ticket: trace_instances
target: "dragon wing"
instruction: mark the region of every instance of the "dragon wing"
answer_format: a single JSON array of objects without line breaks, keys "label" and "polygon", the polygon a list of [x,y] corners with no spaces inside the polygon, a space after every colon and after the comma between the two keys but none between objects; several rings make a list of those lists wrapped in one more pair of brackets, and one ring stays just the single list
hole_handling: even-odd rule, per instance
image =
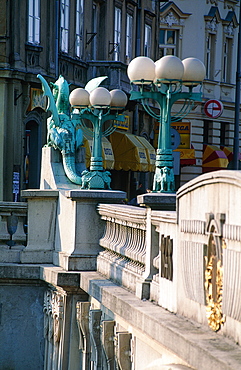
[{"label": "dragon wing", "polygon": [[49,111],[52,113],[53,121],[54,121],[56,126],[59,126],[59,120],[58,113],[54,98],[51,90],[47,82],[42,76],[43,75],[38,74],[37,77],[41,80],[42,84],[43,92],[44,90],[44,95],[48,97],[48,102],[47,111]]},{"label": "dragon wing", "polygon": [[86,90],[90,93],[93,90],[99,86],[101,82],[107,78],[109,77],[107,76],[102,76],[100,77],[94,78],[92,79],[86,84],[85,89]]}]

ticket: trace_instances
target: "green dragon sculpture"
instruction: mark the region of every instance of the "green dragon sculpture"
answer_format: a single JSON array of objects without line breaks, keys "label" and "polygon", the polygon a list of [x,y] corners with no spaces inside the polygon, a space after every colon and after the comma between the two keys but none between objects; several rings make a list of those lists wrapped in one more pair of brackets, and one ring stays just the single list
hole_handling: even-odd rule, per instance
[{"label": "green dragon sculpture", "polygon": [[36,76],[40,79],[44,93],[48,98],[48,104],[47,111],[50,111],[52,115],[47,119],[47,146],[51,146],[60,150],[63,160],[63,166],[66,175],[70,181],[76,184],[82,185],[82,178],[76,173],[75,162],[76,151],[83,143],[83,134],[81,129],[77,127],[78,123],[76,119],[72,119],[70,114],[69,93],[69,85],[61,74],[55,83],[51,83],[52,87],[52,92],[46,80],[39,74]]}]

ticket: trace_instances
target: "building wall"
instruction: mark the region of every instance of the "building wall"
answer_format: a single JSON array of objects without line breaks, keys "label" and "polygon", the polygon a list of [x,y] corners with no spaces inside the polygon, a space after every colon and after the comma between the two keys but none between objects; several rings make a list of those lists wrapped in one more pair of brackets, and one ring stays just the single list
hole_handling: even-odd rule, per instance
[{"label": "building wall", "polygon": [[[220,147],[221,127],[221,123],[227,123],[225,145],[233,147],[233,142],[235,95],[235,88],[237,61],[238,16],[239,12],[238,1],[200,1],[196,2],[190,1],[177,1],[173,2],[178,8],[178,12],[174,5],[167,13],[164,8],[169,4],[163,4],[164,12],[160,13],[161,27],[170,30],[178,30],[179,32],[177,43],[176,55],[182,59],[193,56],[201,60],[205,65],[207,69],[207,40],[209,35],[212,35],[214,44],[210,63],[212,64],[213,74],[206,75],[203,85],[203,103],[193,111],[186,117],[187,121],[191,121],[191,143],[195,149],[196,159],[196,165],[191,167],[185,167],[181,168],[180,186],[203,172],[202,164],[204,136],[204,125],[213,122],[213,129],[211,137],[207,144],[214,145]],[[204,112],[204,103],[210,99],[216,99],[222,102],[224,108],[221,116],[217,118],[212,119],[206,116]],[[229,73],[224,80],[224,46],[225,38],[230,39],[230,44],[228,64]]]},{"label": "building wall", "polygon": [[[37,76],[39,72],[50,82],[54,82],[61,73],[70,84],[70,90],[78,86],[84,87],[89,79],[106,74],[108,78],[102,86],[112,89],[121,87],[129,96],[130,86],[126,71],[129,60],[139,55],[148,55],[155,61],[160,57],[159,28],[179,32],[174,54],[183,59],[190,56],[197,57],[206,64],[207,48],[207,36],[212,33],[215,51],[211,55],[214,73],[213,77],[206,78],[203,85],[203,102],[194,109],[186,119],[191,122],[191,143],[195,150],[196,165],[181,167],[180,185],[202,173],[203,141],[204,125],[213,120],[205,116],[203,109],[204,102],[209,99],[217,99],[223,102],[224,108],[223,114],[213,121],[218,123],[213,136],[208,144],[220,145],[221,123],[226,123],[226,145],[233,146],[236,57],[237,53],[238,17],[238,0],[214,1],[203,1],[177,0],[173,2],[161,2],[159,11],[159,3],[150,0],[136,1],[121,0],[111,1],[84,1],[84,12],[80,56],[76,57],[76,1],[70,0],[68,48],[66,52],[61,51],[61,26],[59,9],[60,1],[52,2],[45,0],[41,1],[40,14],[40,43],[27,43],[28,15],[27,0],[8,1],[0,0],[2,12],[0,54],[1,108],[2,151],[0,162],[1,184],[1,199],[10,200],[14,198],[12,192],[13,172],[20,173],[20,188],[37,187],[39,174],[34,161],[34,171],[29,170],[29,176],[34,178],[33,184],[26,179],[26,162],[31,160],[27,155],[26,125],[38,128],[37,142],[33,144],[38,152],[34,159],[39,169],[41,148],[46,142],[46,115],[43,104],[30,105],[32,89],[42,90]],[[154,134],[155,121],[144,113],[140,105],[129,101],[126,112],[129,117],[129,132],[142,135],[152,142]],[[225,36],[229,38],[232,57],[228,63],[230,72],[227,81],[222,81],[224,45]],[[126,25],[127,13],[133,17],[131,56],[126,57]],[[115,44],[114,31],[115,7],[121,11],[121,30],[120,45]],[[151,28],[150,44],[145,48],[145,25]],[[138,173],[133,175],[137,179],[142,176]]]},{"label": "building wall", "polygon": [[43,308],[43,300],[45,288],[38,283],[33,284],[27,283],[20,285],[16,282],[10,285],[1,284],[0,288],[1,302],[1,315],[0,336],[1,348],[0,361],[2,369],[38,369],[40,370],[44,368],[44,331]]},{"label": "building wall", "polygon": [[[20,176],[19,189],[38,187],[39,180],[41,149],[46,142],[46,118],[45,107],[40,100],[41,84],[36,75],[40,72],[48,81],[54,82],[61,73],[70,84],[70,90],[77,86],[83,87],[89,79],[102,75],[108,75],[108,80],[104,86],[108,88],[124,88],[125,92],[129,92],[129,83],[126,73],[126,64],[125,45],[126,15],[128,11],[133,17],[133,31],[132,44],[134,58],[137,43],[139,52],[143,52],[143,29],[144,19],[148,16],[148,21],[156,29],[158,22],[151,0],[143,1],[140,8],[137,1],[95,1],[83,1],[84,9],[82,36],[82,48],[80,56],[76,57],[76,1],[70,0],[68,48],[66,52],[61,51],[61,40],[60,1],[50,2],[46,0],[41,1],[40,12],[40,42],[28,42],[28,1],[9,1],[1,0],[1,37],[0,77],[1,85],[1,110],[2,152],[0,161],[1,185],[1,199],[6,200],[20,199],[20,191],[16,198],[12,193],[13,172]],[[114,9],[116,5],[122,12],[121,24],[122,32],[119,57],[115,58],[115,54],[112,50],[114,45]],[[34,148],[38,153],[28,153],[28,144],[29,136]],[[137,13],[140,20],[140,34],[136,40]],[[133,107],[130,113],[130,131],[133,131],[132,115]],[[33,90],[35,94],[35,104],[32,103],[32,94]],[[152,52],[156,50],[153,45]],[[98,67],[96,61],[100,62]],[[155,38],[153,33],[153,43]],[[25,131],[30,129],[30,133]]]}]

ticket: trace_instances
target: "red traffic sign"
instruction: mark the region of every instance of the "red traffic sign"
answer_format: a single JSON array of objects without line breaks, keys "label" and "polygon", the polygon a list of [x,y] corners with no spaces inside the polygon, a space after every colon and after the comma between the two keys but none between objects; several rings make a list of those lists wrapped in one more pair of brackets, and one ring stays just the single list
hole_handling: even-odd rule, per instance
[{"label": "red traffic sign", "polygon": [[204,111],[207,116],[211,118],[216,118],[220,116],[222,114],[223,110],[223,105],[221,101],[214,99],[213,99],[206,101],[206,103],[204,105]]}]

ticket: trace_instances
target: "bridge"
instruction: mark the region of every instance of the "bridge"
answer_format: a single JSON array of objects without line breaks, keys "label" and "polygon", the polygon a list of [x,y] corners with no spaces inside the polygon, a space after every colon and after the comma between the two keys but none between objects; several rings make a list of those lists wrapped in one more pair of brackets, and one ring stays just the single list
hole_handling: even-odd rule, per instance
[{"label": "bridge", "polygon": [[25,368],[42,369],[119,369],[123,370],[166,369],[214,369],[225,370],[241,368],[241,177],[240,171],[216,171],[199,176],[180,188],[175,195],[150,193],[138,196],[139,207],[123,204],[125,192],[109,190],[82,190],[67,181],[62,168],[61,159],[53,148],[44,148],[40,189],[25,190],[22,195],[27,202],[18,203],[0,202],[0,262],[1,320],[0,339],[2,346],[0,361],[2,368],[21,369]]}]

